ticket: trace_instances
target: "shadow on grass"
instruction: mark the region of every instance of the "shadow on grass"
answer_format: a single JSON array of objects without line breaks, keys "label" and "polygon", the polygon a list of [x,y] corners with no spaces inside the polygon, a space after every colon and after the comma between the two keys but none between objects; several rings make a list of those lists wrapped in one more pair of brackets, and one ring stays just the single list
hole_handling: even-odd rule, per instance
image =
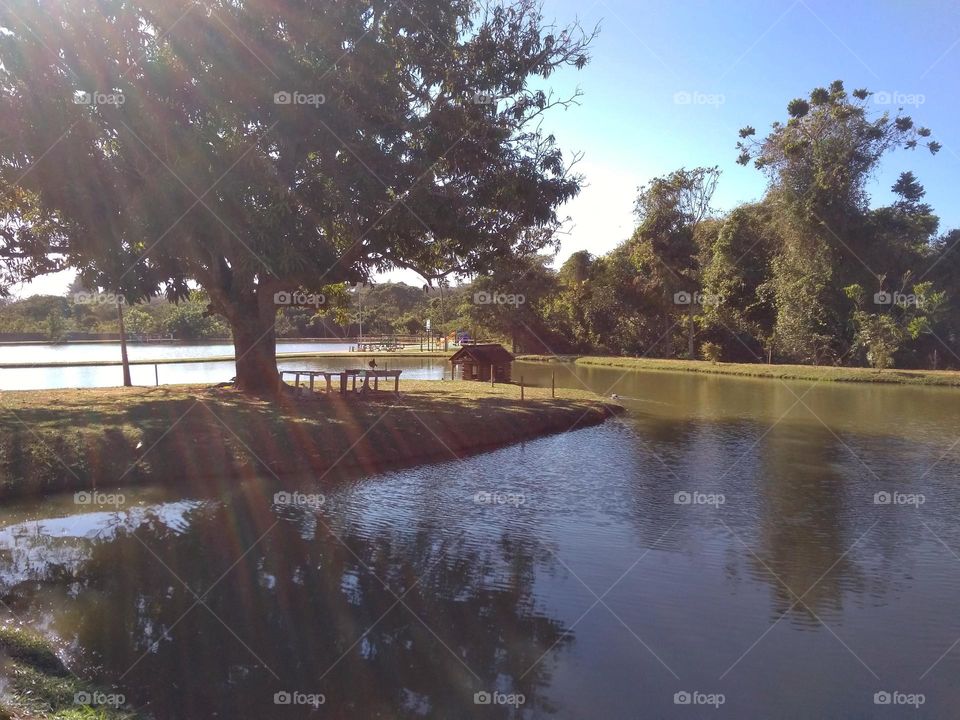
[{"label": "shadow on grass", "polygon": [[543,435],[601,422],[614,410],[584,393],[570,398],[528,397],[524,403],[514,385],[488,389],[476,383],[411,383],[412,391],[396,394],[384,391],[345,396],[324,394],[302,399],[284,394],[276,403],[250,397],[230,389],[178,388],[122,389],[4,394],[0,410],[0,495],[34,494],[123,484],[178,483],[220,486],[249,475],[324,476],[335,466],[364,472],[451,459]]}]

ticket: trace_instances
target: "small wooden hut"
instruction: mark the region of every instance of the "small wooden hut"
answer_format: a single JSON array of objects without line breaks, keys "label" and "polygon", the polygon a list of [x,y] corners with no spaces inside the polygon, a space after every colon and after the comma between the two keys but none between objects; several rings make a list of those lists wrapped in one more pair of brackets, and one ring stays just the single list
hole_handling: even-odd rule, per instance
[{"label": "small wooden hut", "polygon": [[511,366],[514,356],[499,344],[494,343],[465,344],[449,359],[453,366],[452,378],[457,379],[457,367],[460,366],[460,379],[467,380],[490,381],[492,377],[495,382],[511,382]]}]

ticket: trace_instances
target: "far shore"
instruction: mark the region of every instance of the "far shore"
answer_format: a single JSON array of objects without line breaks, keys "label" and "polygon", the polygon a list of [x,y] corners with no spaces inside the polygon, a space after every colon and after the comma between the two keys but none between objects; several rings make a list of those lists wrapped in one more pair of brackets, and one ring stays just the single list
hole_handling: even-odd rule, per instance
[{"label": "far shore", "polygon": [[[276,353],[277,361],[321,358],[325,359],[336,358],[349,358],[357,360],[371,358],[448,358],[453,352],[408,350],[395,351],[363,351],[345,352],[341,351]],[[121,366],[122,360],[82,360],[74,361],[0,363],[0,369],[54,368],[59,367],[98,367]],[[219,355],[184,358],[130,359],[128,365],[157,365],[198,363],[235,362],[235,355]]]},{"label": "far shore", "polygon": [[147,484],[226,487],[252,476],[314,480],[325,478],[334,468],[363,473],[460,457],[529,439],[602,422],[623,408],[585,391],[558,388],[554,399],[549,388],[524,388],[524,400],[519,385],[455,381],[401,381],[399,395],[384,390],[363,395],[318,394],[308,399],[284,398],[278,402],[259,400],[230,389],[193,385],[65,390],[7,391],[0,393],[0,498]]},{"label": "far shore", "polygon": [[945,370],[939,371],[889,368],[883,371],[869,368],[802,365],[746,363],[736,363],[610,356],[544,355],[523,355],[517,357],[517,361],[569,364],[639,371],[668,372],[680,372],[787,380],[895,384],[940,387],[960,387],[960,371]]}]

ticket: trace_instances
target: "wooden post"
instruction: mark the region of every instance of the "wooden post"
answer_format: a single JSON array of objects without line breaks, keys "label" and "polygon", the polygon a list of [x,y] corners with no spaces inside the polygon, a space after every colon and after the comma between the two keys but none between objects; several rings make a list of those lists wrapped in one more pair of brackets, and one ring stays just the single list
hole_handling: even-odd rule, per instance
[{"label": "wooden post", "polygon": [[155,363],[155,382],[156,386],[159,386],[158,371],[158,364]]},{"label": "wooden post", "polygon": [[525,400],[524,399],[524,379],[522,375],[521,376],[520,381],[521,401]]},{"label": "wooden post", "polygon": [[552,374],[551,383],[551,397],[555,399],[555,370]]}]

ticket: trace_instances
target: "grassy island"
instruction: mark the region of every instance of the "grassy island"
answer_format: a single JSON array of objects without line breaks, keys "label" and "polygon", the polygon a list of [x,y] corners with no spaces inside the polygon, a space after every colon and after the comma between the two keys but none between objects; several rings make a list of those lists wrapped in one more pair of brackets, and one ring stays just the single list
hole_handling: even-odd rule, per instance
[{"label": "grassy island", "polygon": [[279,403],[260,400],[229,389],[204,386],[174,386],[1,392],[0,397],[0,497],[128,485],[188,481],[227,485],[246,475],[317,476],[335,466],[364,472],[449,459],[522,440],[601,422],[619,409],[588,392],[559,388],[554,399],[549,389],[526,387],[524,400],[518,385],[401,380],[399,395],[382,391],[363,395],[318,394],[309,398],[284,397]]}]

